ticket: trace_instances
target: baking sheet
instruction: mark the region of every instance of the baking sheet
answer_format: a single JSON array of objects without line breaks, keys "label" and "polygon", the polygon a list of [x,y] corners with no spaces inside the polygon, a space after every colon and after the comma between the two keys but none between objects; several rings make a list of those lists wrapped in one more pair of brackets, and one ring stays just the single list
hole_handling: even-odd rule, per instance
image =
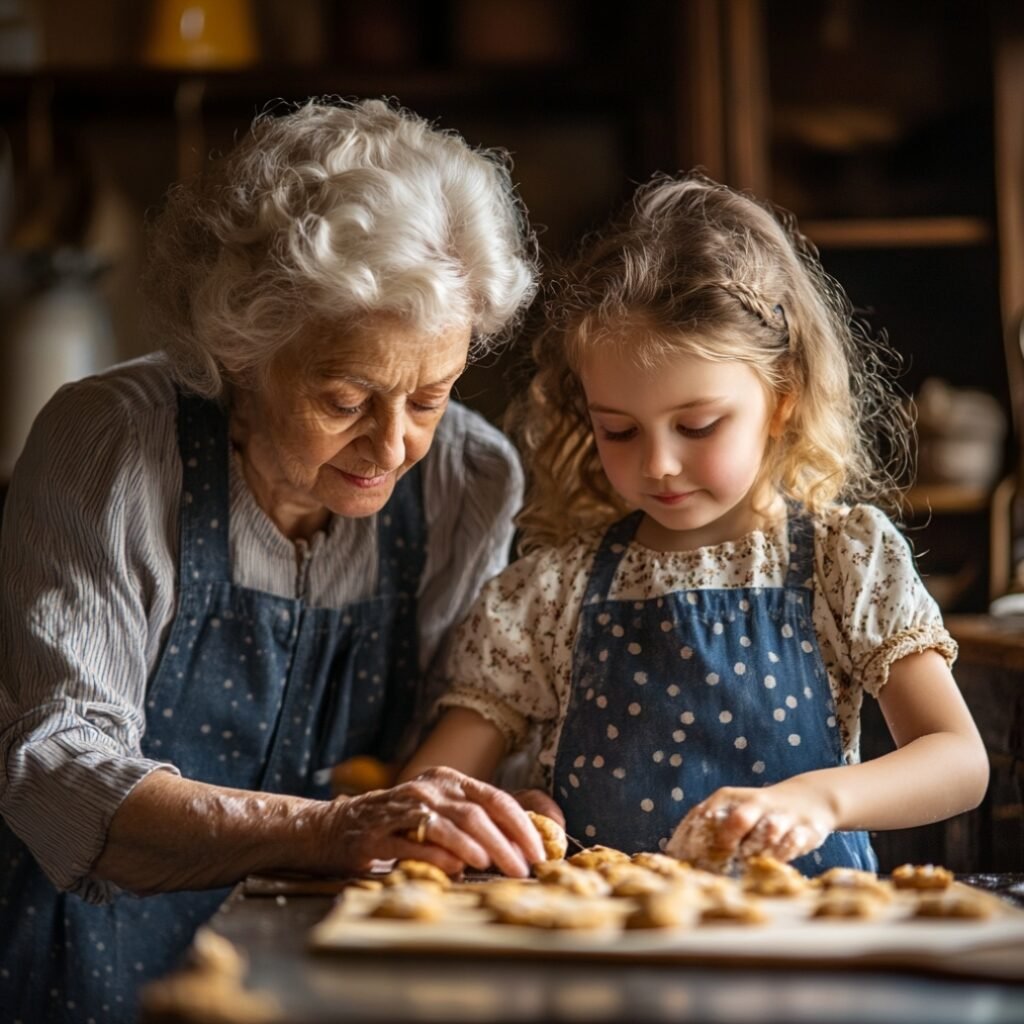
[{"label": "baking sheet", "polygon": [[[873,919],[810,919],[812,898],[761,898],[768,922],[752,925],[715,922],[688,928],[622,930],[616,927],[589,931],[559,931],[493,923],[488,912],[462,893],[448,894],[446,917],[434,923],[366,917],[381,896],[379,891],[348,889],[309,936],[309,947],[316,952],[394,951],[460,955],[506,955],[633,960],[655,962],[706,962],[742,964],[805,964],[821,966],[911,966],[1024,979],[1024,911],[998,898],[955,882],[956,887],[992,902],[993,914],[990,918],[974,920],[911,917],[915,896],[901,892]],[[628,907],[629,900],[615,900]]]}]

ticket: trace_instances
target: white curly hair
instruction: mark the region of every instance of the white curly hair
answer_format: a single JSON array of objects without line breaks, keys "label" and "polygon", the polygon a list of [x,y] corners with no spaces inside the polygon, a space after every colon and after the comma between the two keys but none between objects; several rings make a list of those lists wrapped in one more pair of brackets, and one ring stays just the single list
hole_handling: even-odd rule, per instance
[{"label": "white curly hair", "polygon": [[194,180],[174,186],[149,231],[149,261],[143,284],[154,340],[168,351],[177,377],[188,389],[211,398],[222,394],[226,381],[251,387],[278,351],[311,325],[324,325],[328,332],[379,314],[397,315],[418,330],[441,333],[452,327],[468,326],[472,333],[471,355],[492,351],[511,331],[536,291],[536,244],[510,177],[510,161],[504,151],[475,149],[454,132],[438,129],[413,113],[387,101],[315,99],[281,113],[267,111],[257,116],[246,138]]}]

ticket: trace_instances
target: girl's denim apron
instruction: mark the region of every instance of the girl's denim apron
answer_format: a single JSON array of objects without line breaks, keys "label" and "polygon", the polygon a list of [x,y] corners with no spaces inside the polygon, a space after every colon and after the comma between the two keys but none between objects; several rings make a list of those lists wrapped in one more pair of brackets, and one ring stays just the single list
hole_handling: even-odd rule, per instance
[{"label": "girl's denim apron", "polygon": [[[378,589],[376,595],[340,609],[318,607],[232,584],[228,539],[228,442],[226,417],[217,405],[188,395],[179,397],[179,448],[183,467],[178,610],[147,692],[143,755],[175,764],[185,778],[236,788],[327,798],[320,771],[358,753],[391,756],[414,708],[417,682],[416,596],[425,556],[425,533],[419,473],[415,468],[400,480],[379,521]],[[139,898],[125,894],[106,905],[95,906],[55,889],[14,834],[0,822],[0,921],[0,1020],[126,1022],[135,1021],[139,985],[174,968],[198,926],[211,916],[230,890],[172,893]]]},{"label": "girl's denim apron", "polygon": [[[644,601],[609,599],[617,567],[643,516],[636,512],[608,528],[595,557],[575,640],[572,689],[554,767],[553,795],[565,811],[569,835],[632,852],[661,850],[687,810],[722,786],[766,786],[803,772],[844,764],[835,710],[812,622],[813,529],[802,510],[790,508],[789,529],[791,560],[783,587],[682,590]],[[873,870],[878,866],[866,832],[832,833],[819,849],[793,862],[808,875],[839,865]]]}]

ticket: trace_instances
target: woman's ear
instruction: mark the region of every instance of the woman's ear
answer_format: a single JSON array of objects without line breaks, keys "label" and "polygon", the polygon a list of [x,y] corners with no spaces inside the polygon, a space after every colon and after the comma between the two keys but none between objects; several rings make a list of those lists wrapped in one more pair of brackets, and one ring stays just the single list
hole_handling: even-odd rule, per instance
[{"label": "woman's ear", "polygon": [[794,392],[788,392],[779,398],[769,424],[769,436],[776,440],[782,436],[795,408],[797,396]]}]

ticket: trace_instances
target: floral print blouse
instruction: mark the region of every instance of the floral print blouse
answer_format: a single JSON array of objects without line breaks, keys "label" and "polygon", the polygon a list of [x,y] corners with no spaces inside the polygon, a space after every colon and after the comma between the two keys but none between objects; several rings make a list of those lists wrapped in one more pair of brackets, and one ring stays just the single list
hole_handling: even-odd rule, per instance
[{"label": "floral print blouse", "polygon": [[[512,564],[486,586],[454,636],[446,661],[447,691],[437,705],[473,709],[502,731],[511,751],[530,750],[529,784],[547,787],[570,694],[573,649],[579,614],[593,558],[604,530],[591,530],[556,548],[543,548]],[[860,711],[864,692],[877,698],[894,661],[914,653],[935,648],[951,666],[957,654],[956,644],[943,625],[940,611],[919,577],[910,547],[891,520],[874,506],[835,506],[813,521],[815,539],[813,620],[836,708],[846,763],[859,761]],[[788,562],[787,520],[783,519],[731,542],[689,551],[657,552],[633,541],[623,556],[609,597],[620,600],[644,600],[680,590],[782,586]]]}]

